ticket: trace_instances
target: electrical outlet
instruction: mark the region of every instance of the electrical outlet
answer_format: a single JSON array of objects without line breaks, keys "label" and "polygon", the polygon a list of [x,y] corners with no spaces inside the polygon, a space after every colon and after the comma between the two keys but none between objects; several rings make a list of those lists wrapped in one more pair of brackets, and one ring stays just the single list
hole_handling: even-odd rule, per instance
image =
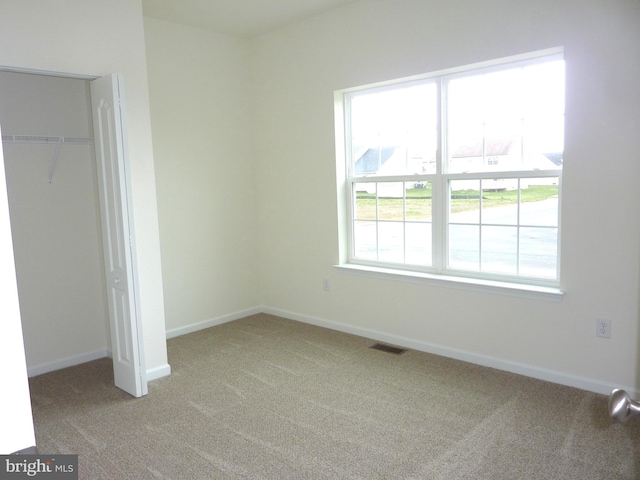
[{"label": "electrical outlet", "polygon": [[596,334],[598,337],[609,338],[611,337],[611,321],[607,319],[599,318],[598,317],[596,327]]},{"label": "electrical outlet", "polygon": [[329,278],[324,278],[323,281],[323,290],[326,291],[330,291],[331,289],[331,282]]}]

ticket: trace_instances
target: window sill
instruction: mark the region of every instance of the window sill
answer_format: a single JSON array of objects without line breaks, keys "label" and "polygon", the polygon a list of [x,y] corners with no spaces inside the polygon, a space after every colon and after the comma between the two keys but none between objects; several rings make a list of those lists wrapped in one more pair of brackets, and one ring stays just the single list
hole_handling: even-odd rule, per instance
[{"label": "window sill", "polygon": [[483,293],[494,294],[556,302],[561,302],[565,294],[559,288],[477,279],[471,278],[429,274],[425,273],[353,264],[334,265],[342,273],[361,276],[414,283],[445,288],[451,288]]}]

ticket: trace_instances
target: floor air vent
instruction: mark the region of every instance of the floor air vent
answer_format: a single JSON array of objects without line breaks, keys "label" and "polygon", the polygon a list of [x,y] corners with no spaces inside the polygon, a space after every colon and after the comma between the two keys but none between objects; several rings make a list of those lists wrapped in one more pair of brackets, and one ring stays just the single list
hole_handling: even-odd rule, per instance
[{"label": "floor air vent", "polygon": [[408,350],[400,348],[387,345],[378,343],[377,343],[368,348],[370,348],[381,351],[398,355],[405,353]]}]

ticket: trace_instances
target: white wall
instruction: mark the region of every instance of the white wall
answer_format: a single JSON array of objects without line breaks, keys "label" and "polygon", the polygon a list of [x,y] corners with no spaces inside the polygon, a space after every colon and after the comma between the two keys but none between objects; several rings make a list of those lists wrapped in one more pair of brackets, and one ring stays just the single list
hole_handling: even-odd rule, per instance
[{"label": "white wall", "polygon": [[[141,312],[142,316],[146,366],[152,377],[168,373],[169,368],[167,363],[163,295],[152,144],[150,121],[142,10],[140,0],[97,0],[90,2],[79,0],[53,0],[36,4],[15,0],[4,0],[0,8],[0,66],[99,76],[111,73],[122,73],[125,80],[135,230],[137,241],[137,253]],[[6,361],[0,355],[0,363]],[[2,304],[0,314],[5,311]]]},{"label": "white wall", "polygon": [[157,184],[167,330],[171,336],[242,315],[259,304],[258,273],[258,240],[254,169],[252,150],[250,87],[248,48],[245,40],[146,17],[145,28]]},{"label": "white wall", "polygon": [[[145,19],[158,187],[167,317],[170,332],[178,335],[255,308],[598,391],[607,392],[613,385],[638,390],[640,236],[638,175],[639,127],[639,9],[636,0],[573,2],[569,0],[450,2],[411,0],[376,0],[359,2],[250,40],[247,44],[226,36],[149,18]],[[566,294],[561,303],[426,286],[338,273],[338,213],[334,141],[333,96],[334,90],[448,68],[563,45],[567,64],[567,112],[562,245],[562,287]],[[613,337],[607,341],[595,337],[595,321],[599,315],[613,320]],[[332,279],[332,292],[321,290],[324,277]],[[257,194],[254,199],[250,188],[252,175]],[[247,195],[230,203],[239,190]],[[243,64],[249,50],[251,70]]]},{"label": "white wall", "polygon": [[[385,338],[442,353],[603,392],[616,385],[638,391],[639,335],[638,329],[640,254],[639,190],[640,112],[640,5],[636,0],[590,1],[555,0],[463,2],[411,0],[374,0],[362,1],[253,39],[255,136],[262,301],[269,311],[346,330]],[[562,288],[566,293],[561,303],[473,292],[342,274],[332,267],[338,262],[338,215],[334,142],[333,94],[335,90],[548,48],[564,45],[567,70],[566,139],[562,215]],[[595,337],[595,323],[598,315],[612,319],[612,339]],[[323,276],[332,279],[332,292],[322,291]]]},{"label": "white wall", "polygon": [[0,436],[0,454],[8,454],[35,446],[35,436],[33,424],[22,332],[12,240],[2,147],[0,143],[0,291],[2,295],[2,321],[0,321],[0,382],[2,394],[2,402],[0,410],[0,424],[2,428]]},{"label": "white wall", "polygon": [[[5,143],[4,150],[14,249],[20,297],[20,307],[29,375],[39,374],[76,363],[106,356],[108,349],[108,321],[103,272],[98,201],[93,144],[60,146],[51,184],[48,179],[57,145]],[[88,83],[84,80],[6,72],[0,72],[0,121],[4,134],[91,137]]]}]

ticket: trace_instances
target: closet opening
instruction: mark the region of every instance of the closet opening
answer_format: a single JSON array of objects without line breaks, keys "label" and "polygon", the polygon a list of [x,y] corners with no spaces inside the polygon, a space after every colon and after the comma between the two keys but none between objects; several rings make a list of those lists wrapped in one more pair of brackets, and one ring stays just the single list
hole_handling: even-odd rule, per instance
[{"label": "closet opening", "polygon": [[147,393],[137,303],[134,247],[136,238],[130,228],[131,211],[126,152],[126,132],[122,131],[120,104],[122,79],[114,75],[96,80],[26,72],[8,71],[0,69],[0,122],[23,335],[29,376],[34,376],[104,357],[112,357],[116,385],[136,397]]}]

